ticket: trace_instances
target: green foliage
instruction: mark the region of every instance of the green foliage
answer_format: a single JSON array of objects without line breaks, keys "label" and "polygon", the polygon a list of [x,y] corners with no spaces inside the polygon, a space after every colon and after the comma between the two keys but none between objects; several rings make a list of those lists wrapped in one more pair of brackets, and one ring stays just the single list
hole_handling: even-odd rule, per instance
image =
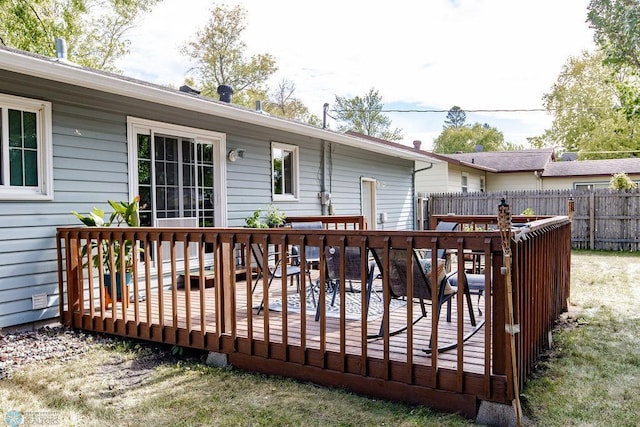
[{"label": "green foliage", "polygon": [[617,173],[612,176],[609,185],[610,188],[620,190],[628,190],[633,189],[638,187],[637,183],[633,182],[627,174],[623,173]]},{"label": "green foliage", "polygon": [[382,99],[377,90],[372,87],[364,97],[357,96],[353,98],[349,98],[341,97],[336,95],[335,100],[335,109],[336,118],[340,123],[338,129],[343,132],[348,131],[353,131],[366,135],[383,139],[390,141],[400,141],[403,137],[402,130],[398,128],[391,130],[390,127],[392,122],[387,116],[382,113],[383,106]]},{"label": "green foliage", "polygon": [[550,146],[560,147],[566,151],[580,153],[580,159],[597,159],[622,157],[628,154],[617,154],[614,152],[637,150],[640,145],[640,135],[637,131],[637,120],[628,118],[623,109],[617,108],[621,103],[620,83],[629,78],[625,72],[614,73],[614,69],[604,64],[602,53],[584,53],[579,57],[570,57],[550,92],[543,96],[543,105],[553,117],[552,127],[540,138],[535,141],[535,147]]},{"label": "green foliage", "polygon": [[160,0],[110,0],[106,1],[90,0],[5,0],[0,2],[0,38],[2,43],[7,46],[55,58],[55,38],[62,38],[67,42],[67,59],[84,66],[116,72],[115,61],[129,51],[129,41],[125,38],[140,17],[151,10]]},{"label": "green foliage", "polygon": [[532,208],[528,207],[522,211],[521,215],[528,216],[535,216],[535,212]]},{"label": "green foliage", "polygon": [[475,123],[473,126],[454,127],[454,126],[445,127],[442,133],[434,140],[433,149],[434,153],[449,154],[460,152],[467,153],[476,151],[476,146],[481,146],[483,151],[498,151],[507,149],[509,146],[505,144],[502,132],[486,124]]},{"label": "green foliage", "polygon": [[449,111],[446,117],[445,123],[444,127],[445,129],[451,127],[456,128],[460,128],[465,125],[466,117],[466,113],[458,106],[453,106]]},{"label": "green foliage", "polygon": [[284,224],[286,214],[280,211],[277,206],[271,204],[268,205],[266,213],[263,220],[261,215],[263,211],[262,209],[257,209],[249,216],[245,218],[245,223],[248,228],[259,228],[278,227]]},{"label": "green foliage", "polygon": [[[246,46],[241,37],[243,32],[246,28],[245,18],[246,12],[241,6],[229,7],[224,5],[214,6],[211,12],[211,16],[205,27],[197,31],[195,39],[188,42],[182,47],[182,53],[196,61],[196,65],[193,69],[196,73],[202,88],[202,95],[216,97],[218,85],[228,85],[234,89],[234,99],[246,90],[263,91],[265,83],[277,70],[276,60],[270,54],[258,54],[245,58]],[[249,96],[246,101],[252,101]]]},{"label": "green foliage", "polygon": [[620,99],[623,110],[628,119],[635,118],[640,120],[640,0],[591,0],[588,7],[588,19],[595,31],[594,38],[596,43],[604,53],[604,60],[607,65],[611,65],[617,72],[624,71],[629,72],[635,77],[618,83],[618,91],[622,95]]},{"label": "green foliage", "polygon": [[[108,203],[114,210],[108,222],[104,221],[104,211],[98,208],[94,207],[88,215],[84,216],[74,211],[70,212],[75,216],[84,224],[91,227],[109,227],[113,225],[119,226],[124,225],[137,228],[140,224],[139,215],[139,205],[140,196],[136,196],[131,202],[117,202],[109,200]],[[105,239],[102,242],[102,258],[98,252],[98,242],[95,241],[91,242],[91,246],[85,245],[82,249],[82,257],[87,257],[90,247],[92,255],[92,266],[98,269],[101,263],[107,272],[111,272],[110,247],[113,247],[114,267],[116,272],[120,270],[122,262],[124,263],[125,271],[129,271],[133,264],[133,242],[129,240],[122,242],[115,240],[111,246],[109,241]],[[143,251],[139,247],[138,252]]]}]

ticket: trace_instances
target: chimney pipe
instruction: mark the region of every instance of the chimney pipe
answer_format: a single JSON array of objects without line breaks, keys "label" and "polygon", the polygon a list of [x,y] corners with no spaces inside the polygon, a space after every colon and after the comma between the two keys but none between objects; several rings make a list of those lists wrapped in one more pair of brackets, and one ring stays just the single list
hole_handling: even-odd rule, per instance
[{"label": "chimney pipe", "polygon": [[421,145],[421,141],[419,140],[414,140],[413,143],[414,148],[418,150],[420,149]]},{"label": "chimney pipe", "polygon": [[67,59],[67,52],[66,43],[64,39],[60,38],[56,38],[55,41],[56,56],[58,59],[65,60]]},{"label": "chimney pipe", "polygon": [[231,101],[231,97],[233,93],[233,89],[230,86],[226,85],[219,85],[217,89],[217,93],[220,95],[219,100],[223,102],[230,103]]},{"label": "chimney pipe", "polygon": [[256,111],[261,113],[263,112],[262,107],[262,101],[260,100],[256,100],[255,105],[255,109]]}]

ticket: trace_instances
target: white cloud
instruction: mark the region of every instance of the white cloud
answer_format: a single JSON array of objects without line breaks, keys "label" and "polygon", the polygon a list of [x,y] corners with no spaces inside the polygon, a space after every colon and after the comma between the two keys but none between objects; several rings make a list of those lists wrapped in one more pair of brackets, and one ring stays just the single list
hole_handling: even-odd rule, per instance
[{"label": "white cloud", "polygon": [[[233,0],[225,4],[241,4],[247,11],[247,27],[243,38],[251,53],[271,53],[276,59],[280,69],[275,79],[287,78],[296,84],[296,93],[314,114],[321,115],[323,103],[334,101],[335,95],[348,96],[363,95],[372,87],[378,90],[385,103],[407,103],[430,108],[447,109],[456,104],[466,109],[499,109],[540,108],[542,95],[551,88],[568,57],[593,48],[592,35],[586,22],[588,0],[459,0],[399,1],[380,3],[365,1],[326,0],[314,3],[289,0]],[[132,37],[132,53],[120,62],[125,74],[159,83],[180,86],[190,66],[188,59],[179,54],[178,47],[206,23],[213,2],[201,0],[165,0],[142,23]],[[526,136],[539,135],[550,124],[548,115],[536,113],[496,113],[487,116],[487,122],[503,131],[507,140],[523,143]],[[419,135],[438,135],[442,122],[425,130],[425,123],[432,119],[410,114],[394,126],[403,128],[408,144]],[[501,120],[519,119],[523,129],[506,131],[500,128]]]}]

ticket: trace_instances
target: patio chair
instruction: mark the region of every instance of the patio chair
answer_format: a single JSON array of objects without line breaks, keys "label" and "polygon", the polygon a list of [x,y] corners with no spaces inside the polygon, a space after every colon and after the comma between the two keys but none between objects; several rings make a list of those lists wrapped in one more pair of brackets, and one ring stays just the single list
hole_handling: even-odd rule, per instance
[{"label": "patio chair", "polygon": [[[259,281],[263,274],[268,274],[268,284],[267,289],[269,289],[273,279],[283,279],[282,258],[277,259],[275,265],[271,266],[264,263],[264,252],[262,246],[257,243],[252,243],[251,246],[253,257],[258,268],[259,272],[253,285],[252,294],[254,293]],[[299,289],[300,267],[295,265],[286,265],[286,277],[296,278],[297,283],[297,289]],[[263,299],[256,314],[259,314],[264,305],[264,297]]]},{"label": "patio chair", "polygon": [[[341,247],[325,247],[326,277],[328,288],[332,290],[332,296],[330,306],[334,306],[337,295],[341,285],[340,281]],[[361,256],[361,252],[359,247],[345,247],[345,263],[344,280],[348,282],[350,292],[354,292],[353,281],[362,281]],[[361,290],[367,293],[366,297],[367,305],[372,292],[372,281],[367,279],[364,283],[361,283]],[[375,264],[371,263],[366,278],[370,277],[373,272]],[[318,303],[315,320],[318,321],[320,317],[320,306]]]},{"label": "patio chair", "polygon": [[[430,258],[420,258],[415,250],[411,251],[413,258],[413,296],[409,297],[407,290],[407,278],[409,274],[407,264],[407,252],[403,249],[391,249],[389,251],[389,263],[390,267],[389,276],[391,298],[397,298],[418,299],[421,309],[421,315],[413,321],[413,325],[427,316],[426,304],[432,302],[431,283],[431,274],[424,271],[431,268]],[[450,303],[457,291],[448,281],[449,276],[444,271],[444,260],[438,257],[437,268],[438,292],[434,316],[439,319],[441,309],[444,303]],[[477,324],[474,314],[468,286],[464,290],[469,312],[470,323],[475,329],[463,339],[469,339],[485,323]],[[383,249],[372,249],[373,255],[380,272],[383,272]],[[438,351],[445,351],[456,347],[457,343],[438,347]],[[369,338],[375,338],[383,336],[384,328],[384,321],[382,321],[378,335],[369,336]],[[408,325],[390,332],[391,336],[404,332],[408,327]],[[423,350],[427,353],[431,352],[431,339],[428,348]],[[446,321],[451,322],[450,312]]]},{"label": "patio chair", "polygon": [[[320,248],[316,246],[305,246],[304,248],[305,256],[305,272],[308,278],[309,287],[306,292],[311,294],[314,305],[317,305],[315,294],[315,289],[319,286],[318,281],[313,282],[311,275],[311,271],[315,262],[316,265],[320,260]],[[291,228],[297,230],[313,230],[324,229],[324,224],[320,221],[315,221],[311,222],[291,222]],[[298,266],[300,259],[299,254],[301,253],[299,246],[292,246],[292,253],[294,256],[298,256]]]},{"label": "patio chair", "polygon": [[[481,317],[482,315],[482,311],[480,305],[480,300],[484,293],[485,283],[484,275],[472,273],[465,271],[463,275],[465,281],[465,285],[468,289],[470,294],[478,295],[478,312]],[[457,228],[459,224],[454,222],[440,221],[436,226],[435,230],[442,231],[453,231]],[[458,278],[457,271],[453,271],[446,274],[450,284],[453,288],[457,288],[458,282],[457,284]],[[437,255],[439,259],[445,259],[446,263],[450,262],[446,257],[446,253],[445,249],[437,249]],[[450,299],[447,303],[447,319],[450,320],[451,312],[451,303]],[[425,253],[425,258],[430,258],[430,252],[428,249]],[[447,271],[451,268],[447,265]],[[465,253],[465,261],[467,255]]]}]

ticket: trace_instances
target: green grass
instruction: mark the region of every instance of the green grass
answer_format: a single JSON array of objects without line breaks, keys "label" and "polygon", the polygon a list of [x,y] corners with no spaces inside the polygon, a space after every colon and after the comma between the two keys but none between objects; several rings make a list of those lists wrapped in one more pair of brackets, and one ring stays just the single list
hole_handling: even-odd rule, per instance
[{"label": "green grass", "polygon": [[548,358],[540,363],[540,368],[528,383],[523,393],[523,403],[529,416],[540,426],[640,426],[640,285],[637,281],[640,270],[640,259],[639,254],[574,252],[572,261],[571,292],[571,310],[564,316],[560,326],[554,335],[554,347]]},{"label": "green grass", "polygon": [[[174,358],[170,347],[162,348],[130,341],[120,340],[110,346],[94,350],[80,360],[65,362],[53,361],[25,367],[0,383],[0,415],[3,419],[8,410],[52,415],[58,425],[107,426],[166,426],[463,426],[472,424],[459,416],[435,412],[429,409],[370,399],[339,390],[333,390],[287,379],[248,373],[230,368],[213,368],[202,363],[197,354],[186,352],[185,357]],[[620,253],[594,253],[581,251],[573,253],[572,266],[571,308],[554,334],[554,348],[542,360],[521,395],[525,414],[535,426],[640,426],[640,287],[637,283],[640,270],[640,256]]]}]

